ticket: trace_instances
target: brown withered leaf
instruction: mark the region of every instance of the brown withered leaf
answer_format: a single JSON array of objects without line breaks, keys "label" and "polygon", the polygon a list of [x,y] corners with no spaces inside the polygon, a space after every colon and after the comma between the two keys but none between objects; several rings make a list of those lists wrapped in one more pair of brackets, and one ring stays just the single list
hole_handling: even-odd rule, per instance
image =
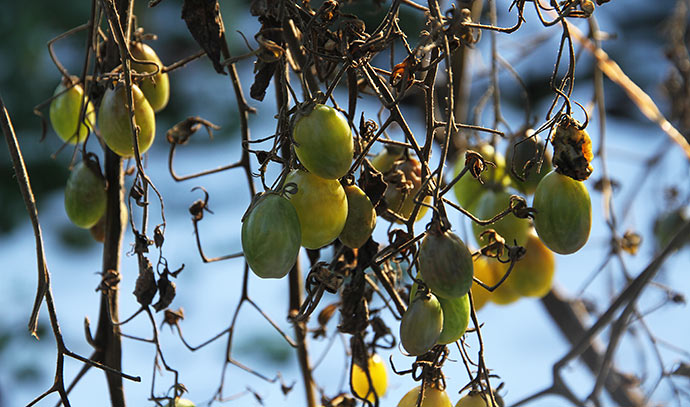
[{"label": "brown withered leaf", "polygon": [[225,74],[225,69],[221,62],[221,47],[224,29],[220,13],[219,5],[217,0],[184,0],[181,17],[185,22],[189,30],[193,37],[206,53],[218,73]]}]

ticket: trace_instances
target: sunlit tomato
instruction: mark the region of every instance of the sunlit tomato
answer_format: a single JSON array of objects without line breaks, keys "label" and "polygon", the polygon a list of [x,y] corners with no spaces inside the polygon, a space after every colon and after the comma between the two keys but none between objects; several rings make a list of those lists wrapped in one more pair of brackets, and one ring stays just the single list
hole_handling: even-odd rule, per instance
[{"label": "sunlit tomato", "polygon": [[359,366],[353,363],[352,370],[352,387],[356,396],[360,398],[365,398],[373,403],[375,399],[374,391],[379,399],[384,395],[387,389],[387,374],[385,364],[378,354],[373,354],[368,360],[368,366],[369,374],[373,387],[372,391],[365,371]]},{"label": "sunlit tomato", "polygon": [[443,315],[440,303],[434,294],[430,293],[427,296],[420,292],[416,296],[403,315],[400,326],[400,340],[405,350],[411,355],[418,356],[423,354],[430,350],[437,342],[443,327]]},{"label": "sunlit tomato", "polygon": [[353,248],[358,248],[365,244],[371,235],[376,225],[376,213],[371,202],[365,193],[356,185],[343,187],[347,196],[348,212],[346,221],[344,227],[339,236],[339,240],[346,246]]},{"label": "sunlit tomato", "polygon": [[[413,158],[408,158],[407,160],[397,162],[390,171],[383,176],[388,185],[384,197],[389,210],[408,220],[416,204],[415,197],[420,191],[422,182],[421,175],[421,165],[419,161]],[[422,218],[428,208],[422,204],[417,214],[416,221]],[[432,196],[426,196],[423,202],[427,204],[431,204]],[[385,219],[398,222],[399,221],[395,218],[384,215]]]},{"label": "sunlit tomato", "polygon": [[[473,281],[471,288],[472,299],[474,306],[477,311],[484,307],[485,304],[489,302],[492,293],[482,287],[477,283]],[[486,257],[480,256],[474,260],[474,277],[475,277],[483,282],[488,281],[493,273]]]},{"label": "sunlit tomato", "polygon": [[473,264],[471,254],[462,240],[456,235],[449,231],[441,231],[431,228],[427,233],[421,245],[419,253],[419,270],[424,281],[435,294],[449,299],[462,297],[468,292],[472,283],[473,271]]},{"label": "sunlit tomato", "polygon": [[547,294],[550,290],[552,285],[555,269],[555,259],[553,254],[541,241],[534,233],[530,233],[527,243],[525,247],[526,253],[523,258],[517,261],[509,277],[510,285],[516,292],[522,296],[536,297],[540,298]]},{"label": "sunlit tomato", "polygon": [[[510,180],[506,174],[506,160],[500,152],[495,152],[494,148],[489,144],[485,144],[475,149],[486,160],[494,163],[496,166],[487,165],[480,177],[484,183],[483,185],[468,172],[455,184],[453,188],[457,201],[463,208],[472,211],[474,205],[485,191],[496,188],[501,189],[509,184]],[[457,176],[465,167],[465,156],[457,160],[455,167],[454,176]]]},{"label": "sunlit tomato", "polygon": [[488,392],[470,391],[467,395],[463,396],[456,404],[455,407],[503,407],[503,401],[500,396],[495,394],[493,400],[489,400]]},{"label": "sunlit tomato", "polygon": [[[503,237],[507,245],[514,245],[516,240],[518,245],[524,246],[526,242],[530,227],[529,220],[516,217],[513,213],[509,213],[496,222],[485,226],[481,226],[473,222],[472,227],[477,243],[481,246],[487,242],[480,239],[480,235],[484,230],[493,229]],[[476,204],[474,212],[475,216],[482,220],[488,220],[509,207],[511,194],[505,191],[488,191],[484,193]]]},{"label": "sunlit tomato", "polygon": [[402,147],[391,145],[386,145],[384,149],[375,156],[371,161],[372,166],[380,172],[384,174],[390,171],[393,167],[396,161],[402,160],[404,153],[404,148]]},{"label": "sunlit tomato", "polygon": [[244,256],[249,266],[256,275],[263,278],[282,278],[287,274],[295,263],[299,252],[301,237],[301,229],[297,212],[287,199],[273,193],[263,194],[254,204],[242,220],[241,239]]},{"label": "sunlit tomato", "polygon": [[[134,156],[133,138],[130,123],[129,111],[126,105],[127,96],[124,83],[120,81],[115,88],[106,90],[99,109],[98,123],[101,135],[108,146],[111,150],[122,157],[128,158]],[[141,154],[147,151],[153,142],[155,135],[155,114],[148,101],[139,87],[133,84],[132,89],[134,103],[135,121],[140,130],[138,137],[139,150]]]},{"label": "sunlit tomato", "polygon": [[301,227],[302,239],[302,246],[309,249],[316,249],[322,247],[336,239],[344,228],[348,213],[348,205],[345,192],[339,181],[325,179],[301,170],[293,170],[286,179],[286,183],[295,183],[298,189],[296,193],[288,197],[297,211]]},{"label": "sunlit tomato", "polygon": [[[656,242],[657,249],[660,250],[664,249],[670,242],[673,237],[678,233],[684,223],[690,218],[687,207],[681,207],[670,211],[659,214],[656,219],[653,226],[653,231]],[[690,234],[684,238],[684,242],[681,246],[690,244]]]},{"label": "sunlit tomato", "polygon": [[539,237],[546,246],[553,251],[560,254],[570,254],[576,252],[587,242],[591,227],[591,203],[589,194],[584,184],[569,177],[553,171],[541,179],[534,196],[533,206],[537,211],[534,221],[535,228]]},{"label": "sunlit tomato", "polygon": [[[493,258],[485,258],[486,262],[486,267],[482,269],[477,268],[475,272],[475,276],[488,286],[493,286],[498,283],[508,270],[509,265],[501,263],[497,260]],[[512,288],[512,270],[511,275],[497,288],[488,296],[491,301],[500,305],[506,305],[518,300],[521,296]],[[477,285],[475,291],[481,292],[482,291],[489,292],[482,287]]]},{"label": "sunlit tomato", "polygon": [[[506,151],[506,170],[511,178],[511,184],[519,191],[529,196],[534,193],[539,182],[552,168],[550,154],[545,148],[544,142],[533,137],[526,139],[517,141],[509,145]],[[539,172],[537,174],[537,167],[543,152],[547,152]],[[525,179],[524,181],[520,180],[513,172],[513,170]],[[526,168],[529,164],[530,168]]]},{"label": "sunlit tomato", "polygon": [[146,44],[139,42],[131,42],[130,51],[133,57],[138,60],[152,62],[157,65],[138,63],[132,63],[132,68],[140,73],[150,73],[158,71],[155,75],[143,79],[138,85],[155,112],[159,112],[168,104],[170,93],[168,74],[160,71],[164,66],[158,56],[152,48]]},{"label": "sunlit tomato", "polygon": [[[76,84],[63,93],[68,85],[70,84],[63,80],[55,90],[54,95],[59,95],[54,98],[50,104],[49,115],[52,126],[54,130],[62,140],[74,144],[84,141],[96,121],[95,113],[95,109],[89,98],[84,96],[84,90],[80,84]],[[80,123],[78,133],[77,132],[83,96],[85,109],[84,122]]]},{"label": "sunlit tomato", "polygon": [[350,127],[346,118],[336,110],[326,105],[316,105],[313,109],[296,119],[293,130],[293,138],[296,143],[295,148],[295,153],[304,167],[317,176],[328,179],[338,179],[347,173],[352,162],[354,145]]},{"label": "sunlit tomato", "polygon": [[[443,314],[443,327],[437,343],[440,344],[447,344],[452,343],[460,339],[465,332],[467,328],[470,316],[469,296],[466,294],[458,298],[445,298],[436,296],[440,303]],[[410,292],[410,298],[415,299],[418,285],[414,283]],[[421,279],[421,275],[417,275],[417,278]]]},{"label": "sunlit tomato", "polygon": [[[419,407],[452,407],[452,404],[445,390],[441,390],[434,386],[426,386],[424,390],[424,397]],[[416,407],[420,392],[422,386],[417,386],[404,395],[396,407]]]},{"label": "sunlit tomato", "polygon": [[64,193],[64,203],[66,212],[71,221],[77,226],[83,228],[90,228],[95,225],[104,214],[106,209],[106,199],[105,182],[101,175],[97,173],[88,166],[82,161],[75,165],[69,176]]},{"label": "sunlit tomato", "polygon": [[[183,398],[177,398],[174,403],[174,407],[196,407],[196,405],[190,400]],[[168,407],[171,407],[173,403],[171,401],[169,404],[168,402]]]}]

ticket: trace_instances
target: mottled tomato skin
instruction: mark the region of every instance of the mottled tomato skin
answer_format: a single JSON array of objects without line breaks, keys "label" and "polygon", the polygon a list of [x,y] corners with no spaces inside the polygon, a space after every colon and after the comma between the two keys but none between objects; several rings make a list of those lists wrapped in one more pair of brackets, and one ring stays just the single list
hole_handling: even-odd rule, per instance
[{"label": "mottled tomato skin", "polygon": [[400,341],[404,348],[410,355],[417,356],[424,354],[432,348],[437,342],[443,327],[443,315],[440,303],[434,294],[430,293],[426,296],[420,292],[414,299],[403,315],[400,326]]},{"label": "mottled tomato skin", "polygon": [[[485,144],[475,150],[486,160],[494,163],[496,167],[488,165],[480,176],[484,184],[482,184],[468,172],[454,185],[453,190],[459,204],[465,209],[473,211],[474,205],[486,190],[498,188],[500,189],[509,185],[510,180],[506,173],[506,162],[504,157],[500,152],[496,152],[491,145]],[[455,167],[454,176],[457,176],[465,167],[465,156],[457,160]]]},{"label": "mottled tomato skin", "polygon": [[[487,242],[480,239],[480,235],[484,230],[493,229],[505,239],[506,244],[514,245],[515,240],[520,247],[525,245],[529,234],[530,224],[528,219],[521,219],[510,213],[505,216],[496,222],[485,226],[481,226],[476,223],[471,224],[476,240],[479,245],[483,245]],[[474,211],[475,216],[481,220],[488,220],[504,210],[509,206],[511,194],[506,191],[487,191],[481,197],[477,203]]]},{"label": "mottled tomato skin", "polygon": [[339,240],[346,246],[352,248],[358,248],[365,244],[373,232],[376,225],[376,213],[372,204],[366,194],[356,185],[344,186],[344,189],[347,197],[348,209],[347,219],[344,227],[339,236]]},{"label": "mottled tomato skin", "polygon": [[297,213],[295,209],[288,200],[279,195],[272,193],[267,193],[260,197],[243,219],[242,223],[241,238],[244,256],[252,271],[261,278],[282,278],[287,274],[295,263],[299,252],[301,239],[301,229]]},{"label": "mottled tomato skin", "polygon": [[64,193],[64,204],[66,212],[71,221],[78,227],[88,229],[95,225],[105,213],[106,207],[106,197],[105,182],[103,178],[82,162],[75,165],[68,179]]},{"label": "mottled tomato skin", "polygon": [[525,245],[526,252],[523,258],[517,261],[508,279],[512,288],[521,296],[534,297],[540,298],[546,295],[550,291],[552,284],[555,271],[555,259],[553,254],[541,241],[534,233],[530,233],[526,246]]},{"label": "mottled tomato skin", "polygon": [[435,294],[449,299],[462,297],[470,290],[473,274],[473,263],[471,254],[462,240],[456,235],[449,231],[440,232],[432,229],[428,231],[421,245],[418,259],[420,272],[424,281]]},{"label": "mottled tomato skin", "polygon": [[[470,315],[469,295],[466,294],[458,298],[445,298],[436,296],[440,303],[443,314],[443,327],[437,343],[440,344],[450,344],[460,339],[464,334],[468,326]],[[418,284],[414,283],[410,292],[410,298],[415,298]],[[422,277],[418,275],[417,278]]]},{"label": "mottled tomato skin", "polygon": [[51,102],[49,111],[49,115],[52,127],[57,134],[62,140],[71,144],[79,143],[85,140],[90,130],[96,124],[95,109],[88,97],[85,98],[84,103],[86,107],[84,118],[84,122],[79,124],[79,130],[77,135],[77,130],[84,91],[81,85],[77,84],[71,87],[64,93],[67,84],[63,81],[55,90],[54,95],[58,95]]},{"label": "mottled tomato skin", "polygon": [[387,374],[385,364],[381,357],[377,354],[373,354],[368,360],[368,367],[369,373],[373,387],[372,391],[366,374],[362,368],[355,364],[352,365],[352,374],[351,381],[354,392],[357,397],[366,399],[373,403],[375,399],[374,390],[379,399],[386,393],[387,387]]},{"label": "mottled tomato skin", "polygon": [[347,173],[352,162],[354,147],[351,131],[347,119],[335,109],[325,105],[316,105],[313,110],[297,118],[293,130],[293,138],[296,143],[295,152],[303,166],[315,175],[328,179],[338,179]]},{"label": "mottled tomato skin", "polygon": [[[445,390],[441,390],[434,386],[426,386],[424,392],[424,397],[421,403],[420,407],[452,407],[452,404],[448,395]],[[404,395],[396,407],[416,407],[419,394],[421,390],[421,386],[417,386]]]},{"label": "mottled tomato skin", "polygon": [[584,184],[560,173],[552,171],[541,180],[534,195],[533,206],[537,211],[535,216],[534,223],[538,236],[547,247],[558,254],[570,254],[576,252],[587,242],[591,227],[591,203],[589,194]]},{"label": "mottled tomato skin", "polygon": [[301,227],[302,237],[302,246],[309,249],[317,249],[330,243],[338,237],[344,228],[348,212],[348,204],[344,189],[337,180],[324,179],[308,172],[301,170],[293,170],[286,179],[286,183],[295,183],[297,187],[297,192],[289,196],[289,200],[296,209]]},{"label": "mottled tomato skin", "polygon": [[[103,97],[99,110],[98,123],[101,135],[108,146],[111,150],[122,157],[127,158],[134,156],[133,138],[130,124],[129,111],[125,103],[127,99],[126,90],[122,81],[113,89],[108,88]],[[140,129],[138,138],[139,150],[141,154],[145,153],[152,145],[155,135],[155,114],[148,101],[139,87],[133,84],[132,89],[134,104],[135,120]]]},{"label": "mottled tomato skin", "polygon": [[154,65],[141,63],[132,63],[132,68],[141,73],[150,73],[158,71],[154,76],[143,79],[138,85],[155,112],[158,112],[167,106],[170,94],[170,89],[168,73],[160,71],[164,66],[155,51],[149,45],[139,42],[133,42],[130,47],[130,51],[133,57],[138,60],[154,62],[158,68]]}]

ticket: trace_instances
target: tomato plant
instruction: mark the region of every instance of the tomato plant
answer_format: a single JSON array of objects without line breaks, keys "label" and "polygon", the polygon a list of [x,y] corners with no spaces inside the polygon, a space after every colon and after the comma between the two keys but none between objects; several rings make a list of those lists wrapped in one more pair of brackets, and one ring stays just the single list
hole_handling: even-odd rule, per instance
[{"label": "tomato plant", "polygon": [[[464,334],[468,326],[470,314],[469,294],[456,298],[444,298],[437,295],[443,314],[443,327],[437,343],[440,344],[450,344],[460,339]],[[410,298],[415,299],[418,286],[416,281],[412,286],[410,293]],[[419,273],[416,278],[421,279]]]},{"label": "tomato plant", "polygon": [[530,233],[527,243],[525,247],[526,251],[525,255],[514,266],[509,277],[510,285],[519,295],[540,298],[544,296],[550,291],[552,284],[555,271],[555,259],[553,254],[534,233]]},{"label": "tomato plant", "polygon": [[435,295],[430,292],[426,295],[422,292],[418,292],[403,315],[400,325],[400,340],[405,350],[411,355],[418,356],[427,352],[436,344],[441,332],[443,328],[443,315],[440,303]]},{"label": "tomato plant", "polygon": [[330,243],[338,237],[344,228],[348,213],[348,204],[344,189],[337,180],[324,179],[308,172],[301,170],[293,170],[286,179],[286,183],[295,183],[297,187],[297,192],[289,196],[289,200],[296,209],[301,227],[302,239],[302,246],[309,249],[316,249]]},{"label": "tomato plant", "polygon": [[301,228],[297,212],[287,199],[274,193],[266,193],[250,206],[242,221],[241,238],[244,256],[252,271],[261,278],[282,278],[287,274],[295,263],[299,253],[301,238]]},{"label": "tomato plant", "polygon": [[421,245],[419,253],[419,271],[424,281],[435,294],[447,298],[460,298],[468,292],[472,283],[473,271],[473,264],[471,254],[462,240],[456,235],[449,231],[441,231],[436,228],[432,227],[427,233]]},{"label": "tomato plant", "polygon": [[[84,96],[84,91],[81,84],[77,83],[72,86],[68,81],[63,80],[57,87],[54,93],[55,97],[50,104],[49,115],[51,124],[54,130],[63,141],[73,144],[79,143],[85,140],[90,130],[94,125],[96,121],[95,116],[95,109],[88,96]],[[82,98],[85,106],[84,122],[79,123],[80,114],[82,106]],[[77,81],[76,76],[70,80]]]},{"label": "tomato plant", "polygon": [[340,112],[328,106],[320,104],[315,106],[312,110],[298,116],[295,120],[293,131],[293,138],[295,142],[295,153],[304,167],[315,175],[328,179],[338,179],[347,173],[352,162],[354,146],[350,127],[347,120]]},{"label": "tomato plant", "polygon": [[373,354],[368,360],[368,367],[369,373],[373,387],[373,391],[366,374],[362,368],[356,364],[352,364],[351,379],[352,387],[356,396],[362,399],[366,399],[373,403],[375,399],[374,391],[376,393],[376,397],[380,398],[386,393],[388,382],[385,363],[381,357],[377,354]]},{"label": "tomato plant", "polygon": [[365,193],[356,184],[344,187],[347,198],[348,210],[347,218],[344,227],[339,236],[339,240],[346,246],[353,248],[358,248],[365,244],[371,235],[376,225],[376,213],[371,202]]},{"label": "tomato plant", "polygon": [[71,221],[77,226],[83,228],[90,228],[96,224],[105,213],[106,207],[106,199],[105,182],[100,173],[97,173],[82,161],[74,166],[67,181],[64,194],[64,204],[66,212]]},{"label": "tomato plant", "polygon": [[[452,404],[446,391],[438,388],[437,386],[431,385],[425,387],[424,392],[424,397],[421,402],[420,407],[451,407]],[[419,396],[421,390],[421,386],[417,386],[405,394],[396,407],[416,407]]]},{"label": "tomato plant", "polygon": [[158,112],[167,106],[170,94],[170,89],[168,73],[160,71],[165,67],[154,50],[147,44],[140,42],[132,42],[130,46],[130,51],[133,57],[138,60],[151,62],[147,63],[132,62],[132,68],[140,73],[150,73],[157,72],[152,76],[143,78],[139,84],[141,90],[155,112]]},{"label": "tomato plant", "polygon": [[[507,171],[511,179],[511,183],[516,189],[524,194],[529,195],[534,193],[539,182],[552,168],[550,154],[545,148],[544,141],[538,140],[535,136],[524,140],[519,140],[509,145],[506,151],[506,165]],[[539,172],[537,172],[537,167],[541,158],[544,153],[546,153]],[[524,181],[518,178],[514,172],[524,178]]]},{"label": "tomato plant", "polygon": [[[484,184],[481,183],[468,172],[454,185],[453,190],[459,204],[464,208],[473,212],[474,206],[485,191],[496,188],[501,189],[505,187],[510,183],[510,179],[506,173],[506,162],[504,157],[500,152],[496,152],[494,148],[488,144],[484,144],[475,149],[486,160],[495,164],[495,166],[487,164],[485,169],[480,176]],[[465,167],[465,159],[460,159],[456,161],[454,176],[457,176]]]},{"label": "tomato plant", "polygon": [[[409,219],[416,205],[415,198],[420,191],[422,183],[421,174],[421,165],[419,161],[411,157],[403,161],[397,161],[393,168],[383,176],[388,184],[384,197],[388,207],[388,209],[405,219]],[[416,221],[421,219],[426,212],[427,207],[422,205],[417,214]],[[385,213],[383,217],[391,221],[400,222],[397,218],[386,216]],[[431,196],[426,196],[423,201],[426,205],[431,203]]]},{"label": "tomato plant", "polygon": [[547,247],[558,254],[570,254],[576,252],[587,242],[591,227],[591,203],[589,194],[584,184],[556,171],[552,171],[541,180],[534,195],[533,206],[537,211],[535,216],[534,223],[538,236]]},{"label": "tomato plant", "polygon": [[[473,222],[472,227],[477,243],[480,245],[487,243],[480,238],[481,233],[488,229],[493,229],[505,239],[506,244],[513,245],[516,240],[517,245],[523,246],[526,242],[530,227],[529,220],[516,217],[511,213],[508,214],[496,222],[483,226]],[[476,204],[474,212],[475,216],[482,220],[487,220],[492,218],[509,207],[511,194],[506,191],[496,191],[490,190],[483,194]]]},{"label": "tomato plant", "polygon": [[[119,82],[114,89],[108,88],[103,97],[98,116],[98,123],[101,135],[110,149],[117,154],[123,157],[134,157],[134,152],[132,131],[130,125],[129,110],[126,103],[127,97],[125,86],[123,82]],[[155,135],[155,115],[153,110],[140,88],[133,84],[132,89],[134,104],[135,121],[139,129],[138,139],[139,151],[143,155],[152,145]]]}]

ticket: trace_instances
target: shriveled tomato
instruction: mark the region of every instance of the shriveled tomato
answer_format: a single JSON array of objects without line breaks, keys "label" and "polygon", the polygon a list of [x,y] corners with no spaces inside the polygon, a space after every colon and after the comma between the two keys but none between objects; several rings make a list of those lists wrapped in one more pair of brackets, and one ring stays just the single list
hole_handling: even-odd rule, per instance
[{"label": "shriveled tomato", "polygon": [[473,271],[473,263],[471,254],[462,240],[456,235],[449,231],[441,231],[436,228],[432,227],[427,233],[421,245],[419,253],[419,270],[424,281],[435,294],[450,299],[463,297],[468,292],[472,283]]},{"label": "shriveled tomato", "polygon": [[106,207],[106,198],[105,182],[102,176],[87,165],[82,161],[74,166],[67,181],[66,187],[64,193],[64,203],[66,212],[71,221],[77,226],[83,228],[90,228],[96,224],[105,213]]},{"label": "shriveled tomato", "polygon": [[[106,90],[99,109],[98,123],[101,135],[108,146],[111,150],[122,157],[128,158],[134,156],[133,138],[130,123],[129,110],[126,106],[127,97],[124,82],[119,82],[115,88]],[[152,144],[155,136],[155,114],[148,101],[139,87],[133,84],[132,89],[134,104],[135,121],[139,128],[138,141],[140,154],[146,152]]]},{"label": "shriveled tomato", "polygon": [[[552,169],[550,153],[545,148],[544,142],[539,140],[535,137],[519,140],[509,145],[506,151],[506,170],[511,178],[511,184],[519,191],[529,196],[534,193],[539,182]],[[539,172],[537,172],[537,166],[544,152],[546,154]],[[524,180],[520,180],[513,172],[517,172]]]},{"label": "shriveled tomato", "polygon": [[[445,390],[442,390],[437,387],[432,385],[427,385],[424,390],[424,397],[421,402],[420,407],[451,407],[452,404],[448,395]],[[419,396],[421,390],[421,386],[417,386],[404,395],[396,407],[416,407]]]},{"label": "shriveled tomato", "polygon": [[[475,272],[476,277],[488,286],[493,286],[497,284],[507,271],[509,266],[508,264],[504,264],[493,258],[485,258],[486,263],[486,267]],[[491,301],[500,305],[506,305],[516,301],[520,298],[520,295],[516,292],[512,286],[512,270],[510,276],[497,288],[492,292],[488,296]],[[477,286],[476,291],[482,291],[489,292],[484,287]]]},{"label": "shriveled tomato", "polygon": [[547,247],[558,254],[570,254],[576,252],[587,242],[591,227],[591,203],[589,194],[584,184],[560,173],[552,171],[541,180],[534,195],[533,206],[537,211],[535,216],[534,223],[538,236]]},{"label": "shriveled tomato", "polygon": [[[482,245],[487,243],[480,239],[480,234],[487,229],[493,229],[505,239],[506,244],[513,245],[516,240],[518,245],[522,246],[526,243],[529,232],[530,225],[529,220],[516,217],[514,214],[510,213],[494,223],[483,226],[473,223],[472,228],[478,244]],[[474,212],[475,216],[482,220],[488,220],[509,207],[511,194],[506,191],[487,191],[481,197],[477,203]]]},{"label": "shriveled tomato", "polygon": [[265,193],[254,202],[243,218],[242,222],[241,239],[244,256],[249,266],[256,275],[262,278],[282,278],[287,274],[295,263],[299,252],[301,239],[301,229],[297,212],[287,199],[274,193]]},{"label": "shriveled tomato", "polygon": [[347,173],[352,162],[354,147],[350,126],[346,118],[336,110],[326,105],[316,105],[313,109],[296,118],[293,130],[293,138],[296,143],[295,148],[295,153],[304,167],[315,175],[328,179],[338,179]]},{"label": "shriveled tomato", "polygon": [[170,94],[170,88],[168,74],[161,71],[164,66],[155,51],[148,45],[141,42],[132,42],[130,46],[130,52],[135,59],[155,63],[155,65],[148,63],[133,63],[132,68],[141,73],[150,73],[158,71],[155,75],[143,79],[138,85],[155,112],[158,112],[167,106]]},{"label": "shriveled tomato", "polygon": [[407,309],[403,315],[400,326],[400,340],[404,348],[410,355],[417,356],[424,354],[432,348],[437,342],[443,327],[443,315],[440,303],[434,294],[430,293],[426,295],[420,291],[412,301],[411,305]]},{"label": "shriveled tomato", "polygon": [[373,389],[371,389],[370,383],[364,370],[359,366],[355,364],[352,365],[352,387],[356,396],[360,398],[365,398],[373,403],[376,397],[380,398],[386,393],[388,381],[387,380],[387,374],[385,364],[381,357],[377,354],[373,354],[368,360],[368,364],[369,376],[373,385]]},{"label": "shriveled tomato", "polygon": [[540,298],[547,294],[550,290],[552,285],[555,269],[555,259],[553,254],[541,241],[534,233],[530,233],[527,243],[525,247],[526,251],[524,257],[517,261],[509,277],[510,285],[519,295]]},{"label": "shriveled tomato", "polygon": [[593,171],[591,163],[593,159],[592,146],[591,140],[586,130],[581,128],[581,124],[572,117],[563,116],[555,128],[551,136],[551,143],[553,146],[553,163],[560,173],[579,181],[583,181],[587,179]]},{"label": "shriveled tomato", "polygon": [[[475,204],[485,191],[489,189],[502,189],[510,183],[510,180],[506,174],[506,161],[502,154],[498,152],[489,144],[485,144],[473,150],[481,154],[484,159],[495,164],[495,167],[487,164],[486,168],[480,176],[484,184],[481,183],[468,172],[454,185],[453,190],[459,204],[465,209],[472,211]],[[465,161],[464,157],[456,162],[454,176],[457,176],[465,167]]]},{"label": "shriveled tomato", "polygon": [[[460,339],[464,334],[467,328],[470,316],[470,307],[468,294],[458,298],[445,298],[436,296],[440,303],[443,314],[443,327],[437,343],[440,344],[447,344],[452,343]],[[414,283],[410,292],[410,298],[415,299],[418,284]],[[419,273],[416,278],[421,279]]]},{"label": "shriveled tomato", "polygon": [[468,394],[464,396],[456,403],[455,407],[503,407],[503,401],[500,396],[494,394],[493,400],[489,400],[488,392],[477,391],[472,390]]},{"label": "shriveled tomato", "polygon": [[352,185],[344,187],[345,193],[347,197],[348,211],[346,222],[344,227],[339,236],[339,240],[346,246],[353,248],[359,248],[369,239],[376,225],[376,213],[371,202],[365,193],[357,185]]},{"label": "shriveled tomato", "polygon": [[[84,141],[88,134],[90,129],[94,127],[96,120],[95,113],[95,109],[88,96],[84,96],[84,91],[81,85],[77,83],[73,86],[67,81],[63,80],[56,88],[54,95],[59,95],[54,98],[50,105],[49,115],[52,127],[59,137],[64,141],[74,144]],[[85,109],[84,122],[79,123],[80,114],[82,106],[82,98],[84,98],[84,105]],[[71,80],[77,81],[76,77]]]},{"label": "shriveled tomato", "polygon": [[[405,219],[409,219],[416,205],[415,198],[421,189],[422,180],[421,177],[421,163],[412,157],[406,160],[396,162],[392,169],[383,176],[388,185],[384,196],[388,209]],[[417,214],[416,220],[421,219],[428,208],[422,204]],[[384,214],[383,217],[388,220],[398,222],[397,218],[391,217]],[[431,196],[426,196],[423,201],[427,204],[431,203]]]},{"label": "shriveled tomato", "polygon": [[344,228],[348,213],[348,204],[344,189],[337,180],[324,179],[308,172],[301,170],[293,170],[286,179],[286,183],[295,183],[298,189],[296,193],[289,196],[289,200],[297,211],[301,227],[302,239],[302,246],[311,249],[316,249],[330,243],[338,237]]}]

